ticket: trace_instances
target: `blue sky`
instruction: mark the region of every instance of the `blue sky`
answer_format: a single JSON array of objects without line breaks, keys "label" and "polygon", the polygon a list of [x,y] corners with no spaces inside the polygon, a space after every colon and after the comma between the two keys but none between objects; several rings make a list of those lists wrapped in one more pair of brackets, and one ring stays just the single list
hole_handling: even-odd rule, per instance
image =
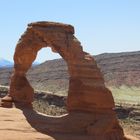
[{"label": "blue sky", "polygon": [[[9,60],[12,60],[13,55],[16,44],[21,35],[25,30],[28,23],[36,21],[54,21],[66,23],[71,24],[75,27],[75,34],[77,38],[81,41],[84,50],[94,55],[107,52],[117,52],[136,51],[140,50],[140,0],[1,0],[0,3],[0,56]],[[54,59],[60,56],[55,54],[48,49],[43,49],[38,53],[37,61],[41,62],[48,59]]]}]

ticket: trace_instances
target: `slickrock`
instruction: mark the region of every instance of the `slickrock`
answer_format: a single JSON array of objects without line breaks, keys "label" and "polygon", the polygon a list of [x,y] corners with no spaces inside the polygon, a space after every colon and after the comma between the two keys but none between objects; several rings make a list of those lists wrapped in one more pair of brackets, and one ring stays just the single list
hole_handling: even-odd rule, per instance
[{"label": "slickrock", "polygon": [[[29,24],[27,30],[21,37],[16,47],[14,57],[14,71],[11,80],[9,93],[8,97],[12,97],[11,102],[13,101],[16,103],[24,105],[31,105],[33,98],[34,91],[27,79],[26,74],[28,70],[31,66],[36,57],[39,50],[44,47],[51,47],[52,51],[59,53],[63,57],[67,63],[70,77],[69,82],[69,86],[67,102],[67,109],[69,113],[67,115],[59,117],[46,117],[45,120],[47,119],[47,123],[42,120],[45,118],[40,117],[36,119],[38,115],[31,112],[31,116],[28,116],[27,120],[29,119],[35,127],[37,122],[43,122],[45,130],[44,128],[43,131],[46,132],[61,134],[74,135],[72,134],[79,135],[80,138],[74,136],[72,139],[77,140],[91,140],[127,140],[124,135],[123,130],[119,124],[115,114],[113,110],[114,106],[114,101],[110,90],[105,87],[104,80],[102,75],[93,57],[89,54],[83,51],[81,44],[78,40],[74,35],[74,28],[70,25],[60,23],[46,22],[38,22]],[[6,98],[2,101],[4,106]]]},{"label": "slickrock", "polygon": [[54,139],[50,137],[52,136],[48,136],[44,134],[39,132],[30,125],[26,119],[27,118],[23,115],[23,111],[19,109],[15,108],[0,108],[0,139],[3,140],[35,140],[40,139],[52,140]]},{"label": "slickrock", "polygon": [[[32,109],[22,108],[21,109],[13,107],[14,108],[4,108],[0,107],[0,139],[3,140],[98,140],[98,137],[90,136],[77,133],[78,134],[72,133],[71,134],[65,133],[50,133],[49,128],[54,129],[58,126],[57,122],[62,121],[62,119],[65,116],[55,117],[56,118],[49,116],[33,111]],[[76,125],[77,123],[78,122],[73,123],[71,119],[71,122]],[[131,139],[135,140],[137,140],[132,137],[130,137]],[[80,118],[80,113],[79,116]]]}]

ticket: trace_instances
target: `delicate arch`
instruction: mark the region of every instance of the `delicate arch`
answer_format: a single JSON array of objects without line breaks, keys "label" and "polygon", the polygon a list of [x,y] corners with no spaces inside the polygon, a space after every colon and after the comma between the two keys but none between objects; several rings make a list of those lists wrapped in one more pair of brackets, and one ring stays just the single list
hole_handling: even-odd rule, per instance
[{"label": "delicate arch", "polygon": [[2,101],[12,99],[20,104],[31,104],[33,100],[33,95],[34,91],[28,81],[26,77],[26,73],[35,59],[38,51],[42,48],[46,46],[50,46],[53,51],[57,52],[66,60],[70,77],[69,82],[69,88],[68,93],[67,104],[68,114],[59,118],[49,118],[49,123],[47,123],[48,130],[52,132],[66,133],[83,134],[89,139],[88,135],[93,135],[92,139],[107,140],[125,140],[123,131],[118,122],[116,118],[115,114],[113,110],[114,104],[113,98],[111,92],[105,87],[103,78],[100,71],[97,66],[92,56],[82,50],[82,47],[79,41],[75,38],[74,33],[74,28],[70,25],[48,22],[38,22],[29,24],[27,29],[25,33],[21,37],[16,47],[14,57],[14,72],[11,78],[11,82],[10,86],[9,95],[4,99],[3,97]]},{"label": "delicate arch", "polygon": [[16,47],[14,57],[14,63],[15,61],[14,69],[14,73],[11,79],[10,91],[10,95],[15,101],[29,103],[33,102],[33,89],[30,85],[26,78],[26,73],[31,66],[32,63],[35,59],[38,51],[43,47],[50,46],[52,50],[58,53],[66,60],[70,77],[67,103],[67,107],[69,111],[75,110],[79,110],[92,111],[98,108],[113,108],[114,104],[112,96],[109,90],[105,88],[104,81],[100,72],[92,56],[85,52],[84,52],[80,43],[73,34],[74,34],[74,28],[70,25],[48,22],[38,22],[29,24],[27,29],[25,33],[21,37]]}]

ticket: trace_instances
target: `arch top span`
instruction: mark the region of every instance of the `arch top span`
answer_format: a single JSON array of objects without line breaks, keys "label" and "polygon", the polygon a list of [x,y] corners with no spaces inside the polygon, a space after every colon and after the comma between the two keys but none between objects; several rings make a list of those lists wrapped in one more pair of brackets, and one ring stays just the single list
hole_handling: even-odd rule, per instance
[{"label": "arch top span", "polygon": [[30,23],[29,22],[28,27],[37,27],[50,28],[48,29],[53,28],[53,30],[56,29],[54,30],[59,29],[68,33],[70,33],[74,34],[74,27],[73,26],[69,24],[65,24],[57,22],[51,22],[42,21],[38,22]]}]

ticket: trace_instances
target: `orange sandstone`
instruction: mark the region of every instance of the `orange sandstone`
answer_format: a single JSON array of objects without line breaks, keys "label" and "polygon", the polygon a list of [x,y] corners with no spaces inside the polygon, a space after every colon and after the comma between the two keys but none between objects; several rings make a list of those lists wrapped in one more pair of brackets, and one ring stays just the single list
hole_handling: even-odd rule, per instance
[{"label": "orange sandstone", "polygon": [[15,50],[14,59],[14,71],[11,80],[9,95],[2,100],[3,106],[7,99],[23,105],[30,105],[33,100],[34,91],[26,78],[26,74],[36,57],[39,50],[44,47],[51,47],[52,51],[59,53],[62,57],[67,63],[70,77],[69,82],[69,86],[67,102],[67,109],[69,113],[67,115],[56,118],[50,118],[49,123],[47,123],[45,129],[50,132],[54,133],[65,134],[78,134],[86,136],[85,140],[89,140],[88,136],[95,140],[127,140],[124,135],[123,130],[119,124],[115,114],[113,110],[114,106],[114,101],[111,93],[109,89],[105,87],[104,80],[102,75],[93,57],[89,54],[83,51],[81,44],[78,40],[74,35],[74,28],[70,25],[60,23],[48,22],[37,22],[29,24],[27,29],[18,42]]}]

